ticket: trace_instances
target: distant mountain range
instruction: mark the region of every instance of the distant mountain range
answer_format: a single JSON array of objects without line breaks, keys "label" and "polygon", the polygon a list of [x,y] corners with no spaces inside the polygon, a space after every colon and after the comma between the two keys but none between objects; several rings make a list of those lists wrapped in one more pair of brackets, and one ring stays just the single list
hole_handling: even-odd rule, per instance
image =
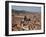
[{"label": "distant mountain range", "polygon": [[13,10],[12,8],[12,12],[19,13],[38,13],[36,12],[31,12],[23,10]]}]

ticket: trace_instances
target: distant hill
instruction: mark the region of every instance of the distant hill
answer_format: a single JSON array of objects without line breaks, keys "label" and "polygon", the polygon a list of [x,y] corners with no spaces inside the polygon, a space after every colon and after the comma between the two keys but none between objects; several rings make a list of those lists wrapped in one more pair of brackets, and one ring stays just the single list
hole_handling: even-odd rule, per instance
[{"label": "distant hill", "polygon": [[17,14],[21,13],[25,14],[26,13],[39,13],[37,12],[31,12],[23,10],[13,10],[12,8],[12,12],[19,13]]}]

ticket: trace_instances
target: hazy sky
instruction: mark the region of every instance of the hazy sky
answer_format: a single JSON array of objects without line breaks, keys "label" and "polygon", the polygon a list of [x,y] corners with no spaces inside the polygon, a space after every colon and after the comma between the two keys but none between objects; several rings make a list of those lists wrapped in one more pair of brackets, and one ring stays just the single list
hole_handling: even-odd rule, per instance
[{"label": "hazy sky", "polygon": [[17,10],[23,10],[31,12],[41,12],[41,7],[29,6],[18,6],[12,5],[12,9]]}]

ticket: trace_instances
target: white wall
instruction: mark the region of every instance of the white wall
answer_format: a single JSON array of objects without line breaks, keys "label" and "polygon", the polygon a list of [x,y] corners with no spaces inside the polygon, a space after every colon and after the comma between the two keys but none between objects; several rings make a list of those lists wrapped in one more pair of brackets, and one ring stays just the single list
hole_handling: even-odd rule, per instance
[{"label": "white wall", "polygon": [[[0,37],[5,37],[5,0],[0,0]],[[40,34],[38,35],[29,35],[19,36],[15,36],[18,37],[46,37],[46,34]],[[20,0],[20,1],[24,1],[35,2],[42,2],[46,3],[46,0]],[[45,11],[45,20],[46,18],[46,9]],[[14,1],[18,1],[19,0],[16,0]],[[44,21],[46,22],[46,20]],[[46,29],[44,30],[46,31]],[[46,28],[46,25],[45,26]],[[45,23],[45,24],[46,24],[46,23]],[[46,33],[46,32],[45,32],[45,33]]]}]

